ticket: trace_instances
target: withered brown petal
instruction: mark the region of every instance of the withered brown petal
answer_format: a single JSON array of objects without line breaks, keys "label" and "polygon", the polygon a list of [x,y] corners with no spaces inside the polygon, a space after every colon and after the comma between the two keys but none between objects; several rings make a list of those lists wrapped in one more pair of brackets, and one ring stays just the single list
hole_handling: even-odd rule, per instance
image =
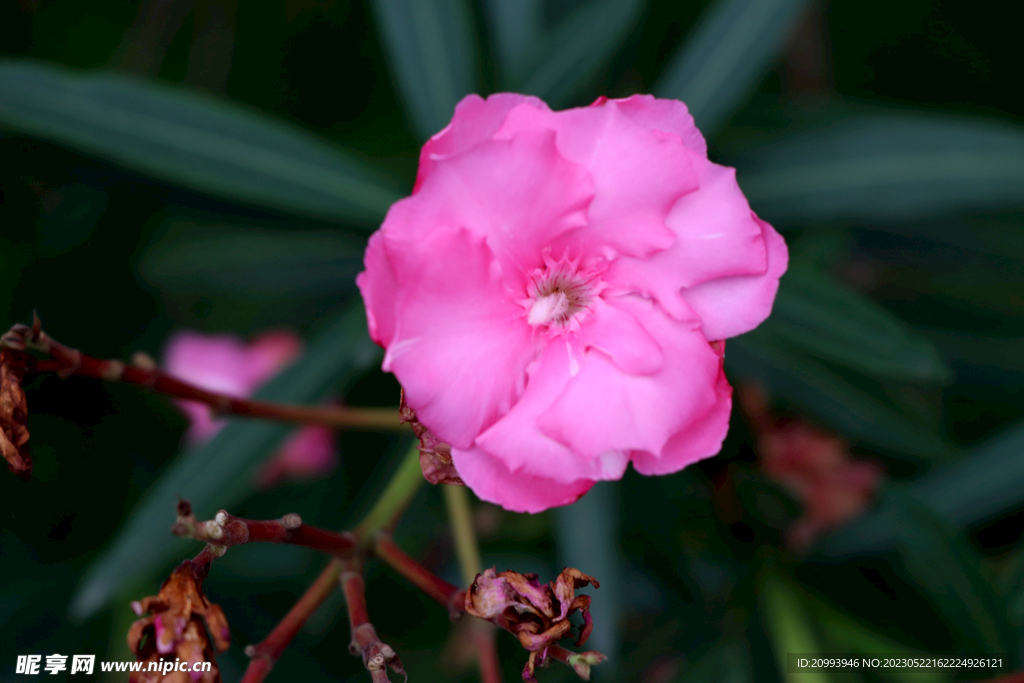
[{"label": "withered brown petal", "polygon": [[24,374],[24,368],[15,354],[8,350],[0,349],[0,452],[7,462],[10,470],[23,479],[28,479],[32,472],[32,460],[27,449],[29,434],[26,423],[28,414],[26,397],[21,384]]}]

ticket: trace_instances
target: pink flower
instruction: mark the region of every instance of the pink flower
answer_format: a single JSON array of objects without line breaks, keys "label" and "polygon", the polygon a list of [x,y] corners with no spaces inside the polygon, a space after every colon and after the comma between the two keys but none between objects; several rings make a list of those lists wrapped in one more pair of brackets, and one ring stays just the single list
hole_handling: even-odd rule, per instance
[{"label": "pink flower", "polygon": [[785,243],[770,226],[755,216],[735,181],[734,170],[709,162],[704,141],[683,103],[646,96],[597,101],[589,107],[553,112],[537,98],[501,93],[485,100],[471,95],[458,104],[452,123],[424,145],[413,195],[392,205],[380,230],[371,237],[358,283],[365,301],[371,337],[386,350],[383,368],[395,374],[419,420],[450,446],[458,476],[482,498],[513,510],[534,512],[575,501],[598,480],[619,479],[630,461],[640,474],[668,474],[718,452],[728,428],[732,392],[722,371],[723,339],[751,330],[767,317],[788,258]]},{"label": "pink flower", "polygon": [[[300,355],[303,346],[300,338],[292,332],[280,331],[263,333],[247,344],[233,335],[207,335],[192,331],[181,331],[171,336],[165,352],[165,370],[173,376],[206,389],[237,397],[247,398],[264,383]],[[334,469],[337,464],[333,430],[322,426],[305,426],[289,437],[274,456],[256,473],[259,485],[266,487],[286,478],[308,479],[318,477]],[[208,441],[226,424],[227,420],[214,418],[207,405],[189,401],[176,401],[191,422],[186,438],[192,445]]]}]

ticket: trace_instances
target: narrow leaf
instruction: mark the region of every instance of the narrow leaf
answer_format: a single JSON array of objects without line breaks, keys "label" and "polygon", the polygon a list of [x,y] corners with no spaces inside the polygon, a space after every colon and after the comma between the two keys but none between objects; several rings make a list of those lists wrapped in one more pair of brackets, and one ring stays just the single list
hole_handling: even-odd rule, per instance
[{"label": "narrow leaf", "polygon": [[281,122],[206,95],[110,73],[76,73],[59,67],[19,60],[0,60],[0,128],[16,133],[46,139],[163,181],[221,198],[339,222],[376,223],[401,195],[379,176],[328,143]]},{"label": "narrow leaf", "polygon": [[538,47],[529,75],[520,82],[511,82],[511,89],[538,96],[556,108],[574,104],[576,98],[597,79],[634,27],[644,4],[643,0],[590,0],[572,13],[554,29],[544,34],[536,43]]},{"label": "narrow leaf", "polygon": [[891,404],[855,385],[839,374],[787,342],[774,336],[770,330],[763,327],[727,342],[726,366],[732,373],[764,383],[773,395],[792,402],[844,435],[896,452],[927,460],[948,458],[953,451],[952,447],[933,431],[920,424],[919,420],[908,418]]},{"label": "narrow leaf", "polygon": [[[907,486],[913,497],[934,514],[960,530],[1000,514],[1019,508],[1024,502],[1024,424],[1020,424],[1007,432],[975,448],[966,456],[937,468],[932,472]],[[894,547],[896,539],[892,510],[880,509],[845,526],[823,541],[819,549],[824,554],[834,556],[877,552]]]},{"label": "narrow leaf", "polygon": [[823,672],[815,671],[789,672],[788,655],[795,654],[803,656],[819,654],[821,650],[809,619],[794,590],[786,583],[777,577],[769,576],[761,591],[761,609],[766,630],[771,639],[781,680],[791,683],[827,683],[830,678]]},{"label": "narrow leaf", "polygon": [[355,275],[361,270],[365,241],[341,231],[318,230],[314,231],[276,230],[263,227],[213,223],[184,216],[170,216],[163,224],[163,234],[146,248],[137,267],[144,280],[165,292],[169,292],[251,299],[326,297],[353,291]]},{"label": "narrow leaf", "polygon": [[764,323],[764,327],[778,337],[823,359],[835,362],[875,377],[941,383],[951,380],[951,373],[939,353],[930,342],[880,305],[861,295],[841,287],[825,274],[806,267],[791,267],[781,282],[771,317]]},{"label": "narrow leaf", "polygon": [[947,116],[876,114],[841,118],[786,137],[776,137],[770,142],[729,159],[739,170],[739,181],[755,210],[769,220],[791,225],[842,220],[888,221],[940,216],[948,212],[1024,206],[1024,129],[1006,123]]},{"label": "narrow leaf", "polygon": [[660,97],[677,98],[686,103],[697,124],[706,135],[713,134],[758,84],[780,53],[809,0],[717,0],[700,20],[670,60],[652,91]]},{"label": "narrow leaf", "polygon": [[1014,651],[1014,634],[1008,620],[1006,603],[997,597],[992,589],[993,579],[984,575],[980,563],[981,556],[953,528],[906,492],[897,489],[890,495],[898,549],[917,586],[925,590],[932,603],[945,618],[948,626],[968,640],[963,646],[965,651],[1009,654]]},{"label": "narrow leaf", "polygon": [[516,90],[515,84],[523,82],[531,59],[536,51],[543,32],[542,19],[543,3],[539,0],[520,0],[512,3],[507,0],[484,0],[487,22],[504,80],[512,90]]},{"label": "narrow leaf", "polygon": [[[218,509],[236,504],[251,491],[254,471],[295,427],[281,423],[237,420],[230,423],[205,445],[185,453],[169,466],[160,479],[147,493],[105,553],[89,568],[71,607],[71,614],[80,620],[86,618],[105,605],[121,584],[133,577],[148,574],[187,554],[190,544],[174,538],[168,532],[178,494],[190,500],[199,515],[209,517]],[[288,403],[314,403],[338,388],[343,381],[368,368],[379,359],[378,349],[368,339],[362,305],[360,301],[325,328],[311,341],[305,355],[258,391],[255,398]]]},{"label": "narrow leaf", "polygon": [[475,90],[479,67],[471,21],[471,12],[466,0],[374,0],[373,5],[391,68],[417,134],[424,140],[443,129],[451,119],[456,105],[461,98]]}]

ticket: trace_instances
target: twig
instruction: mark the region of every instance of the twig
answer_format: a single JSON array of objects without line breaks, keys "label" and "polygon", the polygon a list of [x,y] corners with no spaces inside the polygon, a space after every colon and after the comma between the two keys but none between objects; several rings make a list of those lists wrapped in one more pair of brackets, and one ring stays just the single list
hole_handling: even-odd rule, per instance
[{"label": "twig", "polygon": [[334,532],[303,524],[299,515],[292,513],[286,515],[279,520],[251,520],[235,517],[223,510],[219,511],[213,520],[199,522],[193,515],[188,501],[181,500],[178,505],[178,517],[171,531],[176,535],[202,541],[224,549],[250,542],[266,542],[296,545],[326,552],[339,557],[351,555],[358,545],[356,537],[348,532]]},{"label": "twig", "polygon": [[[261,683],[271,670],[279,657],[301,627],[338,584],[344,568],[341,559],[335,558],[323,571],[306,592],[265,639],[260,643],[247,648],[246,653],[252,658],[241,683]],[[367,545],[374,534],[383,529],[390,530],[396,522],[422,484],[422,476],[415,478],[410,476],[411,471],[419,471],[419,451],[415,446],[410,449],[373,508],[357,526],[355,532],[339,532],[338,537],[351,537],[355,543],[348,558],[360,558],[367,550]]]},{"label": "twig", "polygon": [[398,411],[394,409],[340,407],[336,406],[297,406],[238,398],[206,390],[173,377],[154,367],[138,365],[129,365],[117,360],[98,359],[66,346],[52,339],[42,330],[39,318],[35,317],[33,327],[17,324],[0,338],[0,346],[15,351],[35,350],[48,356],[51,360],[39,360],[25,353],[23,357],[28,373],[54,372],[62,377],[79,376],[134,385],[170,397],[207,404],[218,414],[270,419],[281,421],[323,425],[342,428],[399,430],[408,428],[401,424]]},{"label": "twig", "polygon": [[342,571],[342,560],[334,559],[265,639],[258,644],[246,646],[245,653],[252,659],[240,683],[261,683],[271,670],[279,657],[308,619],[327,598],[336,586]]},{"label": "twig", "polygon": [[400,660],[393,648],[381,641],[370,621],[365,599],[365,583],[362,572],[361,560],[356,556],[341,561],[343,566],[340,579],[348,613],[352,639],[349,646],[350,653],[355,656],[360,656],[374,683],[379,683],[389,680],[386,672],[388,666],[408,679]]}]

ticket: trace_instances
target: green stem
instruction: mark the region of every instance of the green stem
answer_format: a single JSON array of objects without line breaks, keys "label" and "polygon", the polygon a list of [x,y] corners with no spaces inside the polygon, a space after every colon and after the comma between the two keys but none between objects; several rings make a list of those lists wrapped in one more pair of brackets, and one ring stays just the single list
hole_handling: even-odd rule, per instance
[{"label": "green stem", "polygon": [[472,518],[469,493],[466,487],[453,485],[443,485],[443,491],[448,515],[452,530],[455,543],[455,547],[464,583],[468,586],[475,581],[476,577],[482,570],[480,556]]},{"label": "green stem", "polygon": [[374,534],[381,529],[391,530],[424,481],[419,462],[418,442],[412,445],[399,467],[374,505],[353,532],[361,546],[366,546],[371,542]]}]

